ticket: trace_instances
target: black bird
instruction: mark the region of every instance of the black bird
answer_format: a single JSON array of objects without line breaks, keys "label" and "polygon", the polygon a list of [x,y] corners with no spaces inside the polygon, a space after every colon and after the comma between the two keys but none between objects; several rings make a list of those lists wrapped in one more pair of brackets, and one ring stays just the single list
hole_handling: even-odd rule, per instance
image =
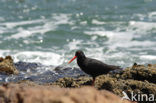
[{"label": "black bird", "polygon": [[92,85],[94,85],[95,78],[100,75],[105,74],[106,74],[111,71],[118,69],[121,69],[119,66],[109,65],[102,62],[98,60],[86,57],[84,53],[82,52],[84,51],[79,50],[77,51],[76,51],[75,55],[68,63],[68,64],[72,62],[76,57],[77,59],[77,63],[80,68],[86,73],[92,76],[93,77],[93,81]]}]

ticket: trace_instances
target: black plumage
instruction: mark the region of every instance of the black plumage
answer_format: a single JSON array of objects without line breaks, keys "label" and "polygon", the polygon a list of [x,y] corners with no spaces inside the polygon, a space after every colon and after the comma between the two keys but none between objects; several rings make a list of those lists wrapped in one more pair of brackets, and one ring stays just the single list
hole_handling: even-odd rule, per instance
[{"label": "black plumage", "polygon": [[68,62],[71,63],[76,57],[77,59],[77,63],[80,68],[86,73],[92,76],[93,78],[93,82],[94,84],[95,77],[100,75],[109,73],[109,72],[117,69],[121,69],[119,66],[109,65],[102,62],[98,60],[86,57],[84,53],[80,50],[78,50],[77,52],[76,50],[75,57],[71,60]]}]

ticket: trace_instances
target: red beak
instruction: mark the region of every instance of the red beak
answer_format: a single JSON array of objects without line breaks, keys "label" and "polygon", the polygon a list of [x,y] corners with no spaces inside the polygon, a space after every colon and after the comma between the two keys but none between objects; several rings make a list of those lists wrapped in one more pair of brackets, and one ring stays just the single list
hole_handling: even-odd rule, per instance
[{"label": "red beak", "polygon": [[72,62],[76,57],[77,59],[77,56],[74,56],[68,63],[68,64]]}]

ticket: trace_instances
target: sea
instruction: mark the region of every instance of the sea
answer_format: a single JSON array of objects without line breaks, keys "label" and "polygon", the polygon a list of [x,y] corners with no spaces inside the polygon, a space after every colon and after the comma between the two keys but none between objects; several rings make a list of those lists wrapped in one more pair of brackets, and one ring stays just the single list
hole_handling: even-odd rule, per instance
[{"label": "sea", "polygon": [[156,64],[156,0],[0,0],[0,56],[3,57],[10,55],[13,57],[15,64],[19,69],[20,73],[19,75],[12,75],[0,74],[0,82],[6,82],[22,80],[30,80],[40,82],[51,82],[56,80],[61,77],[72,76],[85,75],[79,68],[77,65],[76,60],[69,65],[68,62],[75,54],[75,50],[80,50],[84,51],[85,55],[88,57],[97,59],[107,64],[118,65],[124,68],[131,66],[136,62],[136,63],[145,65],[150,64]]}]

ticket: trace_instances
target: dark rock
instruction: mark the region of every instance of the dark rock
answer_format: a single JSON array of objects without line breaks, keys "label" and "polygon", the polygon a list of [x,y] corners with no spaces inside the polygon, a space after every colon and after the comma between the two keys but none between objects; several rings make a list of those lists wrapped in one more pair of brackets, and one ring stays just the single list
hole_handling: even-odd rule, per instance
[{"label": "dark rock", "polygon": [[35,63],[29,63],[20,61],[16,63],[15,64],[16,68],[17,68],[21,71],[27,71],[27,69],[28,69],[32,70],[38,68],[36,67],[41,67],[41,64]]}]

